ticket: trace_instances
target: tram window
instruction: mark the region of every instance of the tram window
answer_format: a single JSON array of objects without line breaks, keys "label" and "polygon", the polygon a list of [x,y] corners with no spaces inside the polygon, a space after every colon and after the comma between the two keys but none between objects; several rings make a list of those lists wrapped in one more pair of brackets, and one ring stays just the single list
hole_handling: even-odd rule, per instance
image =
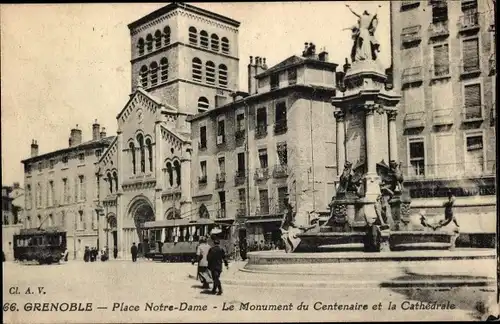
[{"label": "tram window", "polygon": [[173,242],[174,240],[173,232],[173,228],[166,228],[165,231],[166,231],[165,242]]}]

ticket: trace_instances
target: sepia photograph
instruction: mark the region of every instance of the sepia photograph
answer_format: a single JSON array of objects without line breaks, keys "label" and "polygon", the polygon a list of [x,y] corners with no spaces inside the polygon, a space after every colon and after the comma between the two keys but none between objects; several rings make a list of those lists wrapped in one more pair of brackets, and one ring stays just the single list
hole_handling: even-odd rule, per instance
[{"label": "sepia photograph", "polygon": [[3,308],[3,323],[147,323],[298,322],[499,321],[498,224],[496,186],[496,0],[414,0],[402,1],[176,2],[168,3],[0,4]]}]

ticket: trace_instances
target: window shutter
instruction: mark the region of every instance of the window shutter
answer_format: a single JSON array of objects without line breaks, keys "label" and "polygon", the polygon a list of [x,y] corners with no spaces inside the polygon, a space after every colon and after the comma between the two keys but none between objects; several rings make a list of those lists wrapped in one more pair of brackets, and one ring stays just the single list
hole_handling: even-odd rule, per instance
[{"label": "window shutter", "polygon": [[475,70],[479,69],[479,54],[478,39],[471,39],[469,40],[464,40],[463,43],[463,52],[464,72],[466,72],[471,70]]},{"label": "window shutter", "polygon": [[449,73],[449,57],[448,44],[440,46],[434,48],[434,62],[435,74],[438,75],[444,75]]},{"label": "window shutter", "polygon": [[464,94],[465,100],[466,118],[481,118],[481,89],[479,84],[475,84],[473,85],[465,86],[465,92]]}]

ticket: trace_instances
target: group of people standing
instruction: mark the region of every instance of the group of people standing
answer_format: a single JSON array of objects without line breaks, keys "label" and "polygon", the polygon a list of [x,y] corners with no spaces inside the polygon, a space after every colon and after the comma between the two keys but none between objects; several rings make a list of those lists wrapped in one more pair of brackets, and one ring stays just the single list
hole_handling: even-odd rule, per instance
[{"label": "group of people standing", "polygon": [[[97,261],[97,260],[100,255],[100,259],[103,263],[104,262],[109,260],[108,249],[106,248],[103,249],[99,252],[97,248],[93,247],[89,248],[87,245],[85,248],[84,255],[83,257],[85,262],[93,262]],[[114,253],[114,256],[116,260],[117,254],[118,253]],[[66,262],[67,260],[67,255],[65,260]]]},{"label": "group of people standing", "polygon": [[206,237],[201,237],[196,252],[198,264],[197,277],[202,283],[204,289],[210,289],[210,281],[213,281],[213,287],[210,292],[213,294],[222,295],[223,291],[220,279],[224,264],[227,270],[229,267],[226,251],[220,246],[220,241],[216,238],[212,238],[213,246],[210,246]]}]

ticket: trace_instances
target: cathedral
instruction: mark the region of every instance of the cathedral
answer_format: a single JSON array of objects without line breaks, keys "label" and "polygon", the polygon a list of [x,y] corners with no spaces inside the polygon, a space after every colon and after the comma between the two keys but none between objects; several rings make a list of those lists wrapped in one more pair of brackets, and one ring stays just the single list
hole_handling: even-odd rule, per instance
[{"label": "cathedral", "polygon": [[192,147],[190,127],[187,117],[206,111],[238,89],[238,32],[239,22],[187,4],[173,3],[151,13],[128,25],[130,31],[131,47],[132,81],[130,99],[117,116],[117,135],[98,161],[99,204],[102,208],[99,234],[101,246],[108,245],[109,250],[118,249],[119,255],[124,256],[132,244],[141,242],[139,226],[147,221],[181,218],[195,219],[200,216],[200,208],[192,204],[191,187],[191,163]]}]

